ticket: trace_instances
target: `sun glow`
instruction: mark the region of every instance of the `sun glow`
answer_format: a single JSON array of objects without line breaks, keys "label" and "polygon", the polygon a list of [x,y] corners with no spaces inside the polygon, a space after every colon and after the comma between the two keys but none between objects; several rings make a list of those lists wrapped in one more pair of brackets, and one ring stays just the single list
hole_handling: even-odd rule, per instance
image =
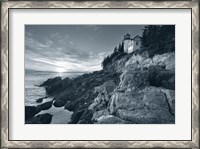
[{"label": "sun glow", "polygon": [[56,72],[62,73],[66,71],[64,68],[58,68],[57,67]]}]

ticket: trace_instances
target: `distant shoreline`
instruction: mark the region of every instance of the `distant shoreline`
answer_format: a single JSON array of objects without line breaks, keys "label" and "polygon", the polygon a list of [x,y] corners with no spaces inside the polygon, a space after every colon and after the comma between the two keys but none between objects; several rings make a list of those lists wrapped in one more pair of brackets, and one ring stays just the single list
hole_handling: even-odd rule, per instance
[{"label": "distant shoreline", "polygon": [[[95,71],[88,72],[90,71],[86,72],[72,72],[74,71],[68,72],[63,72],[49,71],[41,71],[28,69],[25,69],[25,73],[32,73],[30,72],[35,73],[33,72],[42,73],[79,73],[86,74],[84,73],[88,74],[86,73],[91,73]],[[97,71],[99,71],[98,69]]]}]

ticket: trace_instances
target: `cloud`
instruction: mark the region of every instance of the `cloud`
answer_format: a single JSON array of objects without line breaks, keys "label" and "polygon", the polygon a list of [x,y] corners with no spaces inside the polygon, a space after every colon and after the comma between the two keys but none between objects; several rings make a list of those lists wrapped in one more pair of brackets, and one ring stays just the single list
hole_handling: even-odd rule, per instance
[{"label": "cloud", "polygon": [[96,25],[85,25],[86,28],[94,31],[97,33],[101,33],[102,31],[102,26]]},{"label": "cloud", "polygon": [[80,49],[79,49],[75,46],[74,42],[69,40],[71,36],[67,35],[63,36],[60,34],[56,33],[49,36],[50,37],[42,40],[35,38],[31,35],[30,34],[26,34],[25,43],[25,65],[26,69],[32,69],[42,71],[57,71],[59,67],[60,68],[61,68],[68,72],[89,72],[102,69],[101,68],[101,63],[103,59],[107,53],[105,52],[95,53],[91,51]]},{"label": "cloud", "polygon": [[[101,63],[104,57],[105,53],[101,53],[103,54],[91,55],[89,54],[87,59],[82,59],[74,58],[69,55],[65,55],[65,57],[63,58],[56,57],[56,58],[51,57],[45,58],[28,58],[31,60],[35,63],[39,63],[38,62],[44,66],[48,65],[47,69],[49,69],[48,67],[54,68],[56,67],[63,68],[67,71],[72,72],[77,72],[75,71],[82,72],[88,72],[98,70],[102,69],[101,68]],[[57,70],[52,70],[52,69],[50,70],[55,71]],[[40,69],[39,67],[38,69]]]}]

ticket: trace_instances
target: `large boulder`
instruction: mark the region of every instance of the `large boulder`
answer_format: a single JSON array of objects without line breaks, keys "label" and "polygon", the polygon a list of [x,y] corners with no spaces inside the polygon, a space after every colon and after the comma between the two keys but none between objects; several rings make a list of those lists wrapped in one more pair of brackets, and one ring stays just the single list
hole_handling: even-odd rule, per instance
[{"label": "large boulder", "polygon": [[25,120],[27,120],[35,116],[35,115],[41,111],[41,109],[36,107],[37,106],[25,106]]},{"label": "large boulder", "polygon": [[126,69],[122,75],[121,76],[121,80],[119,85],[118,90],[123,91],[137,91],[144,87],[149,85],[148,72],[147,70],[135,69]]},{"label": "large boulder", "polygon": [[174,117],[166,111],[162,110],[155,110],[144,108],[145,109],[140,109],[132,111],[131,111],[124,109],[118,109],[116,115],[122,119],[125,120],[133,122],[131,123],[140,124],[172,124],[170,123],[174,124],[175,122]]},{"label": "large boulder", "polygon": [[[122,119],[126,120],[131,121],[134,123],[144,124],[148,123],[149,124],[157,124],[170,123],[174,123],[175,121],[174,115],[172,114],[170,106],[166,95],[162,90],[162,89],[154,87],[146,87],[146,88],[140,91],[140,92],[144,94],[142,98],[139,100],[137,100],[141,102],[141,107],[131,109],[131,108],[126,107],[116,108],[117,109],[115,114]],[[133,97],[134,99],[134,94]],[[116,102],[115,105],[116,107]]]},{"label": "large boulder", "polygon": [[60,99],[55,99],[54,103],[52,104],[56,107],[61,107],[65,106],[65,105],[67,101],[66,99],[58,98]]},{"label": "large boulder", "polygon": [[117,110],[117,109],[121,109],[134,110],[140,109],[144,107],[144,102],[142,101],[143,95],[143,93],[134,93],[136,94],[128,93],[123,93],[117,92],[113,94],[111,98],[110,107],[109,106],[110,112],[111,114],[115,114]]},{"label": "large boulder", "polygon": [[52,105],[53,101],[48,101],[50,102],[47,102],[37,106],[37,108],[41,109],[42,110],[47,110],[52,107]]},{"label": "large boulder", "polygon": [[52,120],[53,115],[49,114],[50,113],[46,113],[44,114],[40,114],[30,119],[25,122],[27,124],[50,124]]},{"label": "large boulder", "polygon": [[169,108],[167,99],[165,93],[162,92],[160,88],[152,87],[148,87],[143,90],[144,94],[143,99],[142,97],[142,101],[148,109],[159,110],[161,110],[169,112]]},{"label": "large boulder", "polygon": [[35,100],[37,101],[35,102],[39,103],[43,103],[42,102],[44,98],[39,98]]}]

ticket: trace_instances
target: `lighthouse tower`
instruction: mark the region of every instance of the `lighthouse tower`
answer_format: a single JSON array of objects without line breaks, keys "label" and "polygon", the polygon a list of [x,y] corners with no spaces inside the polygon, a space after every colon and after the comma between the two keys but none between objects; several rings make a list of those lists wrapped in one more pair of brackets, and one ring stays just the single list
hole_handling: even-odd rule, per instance
[{"label": "lighthouse tower", "polygon": [[137,35],[138,36],[136,36],[132,39],[130,35],[130,34],[127,33],[124,37],[123,41],[124,49],[123,49],[125,53],[131,53],[136,50],[141,49],[141,37]]},{"label": "lighthouse tower", "polygon": [[131,41],[130,34],[127,33],[124,37],[123,41],[124,47],[124,52],[128,53],[128,49],[130,41]]}]

